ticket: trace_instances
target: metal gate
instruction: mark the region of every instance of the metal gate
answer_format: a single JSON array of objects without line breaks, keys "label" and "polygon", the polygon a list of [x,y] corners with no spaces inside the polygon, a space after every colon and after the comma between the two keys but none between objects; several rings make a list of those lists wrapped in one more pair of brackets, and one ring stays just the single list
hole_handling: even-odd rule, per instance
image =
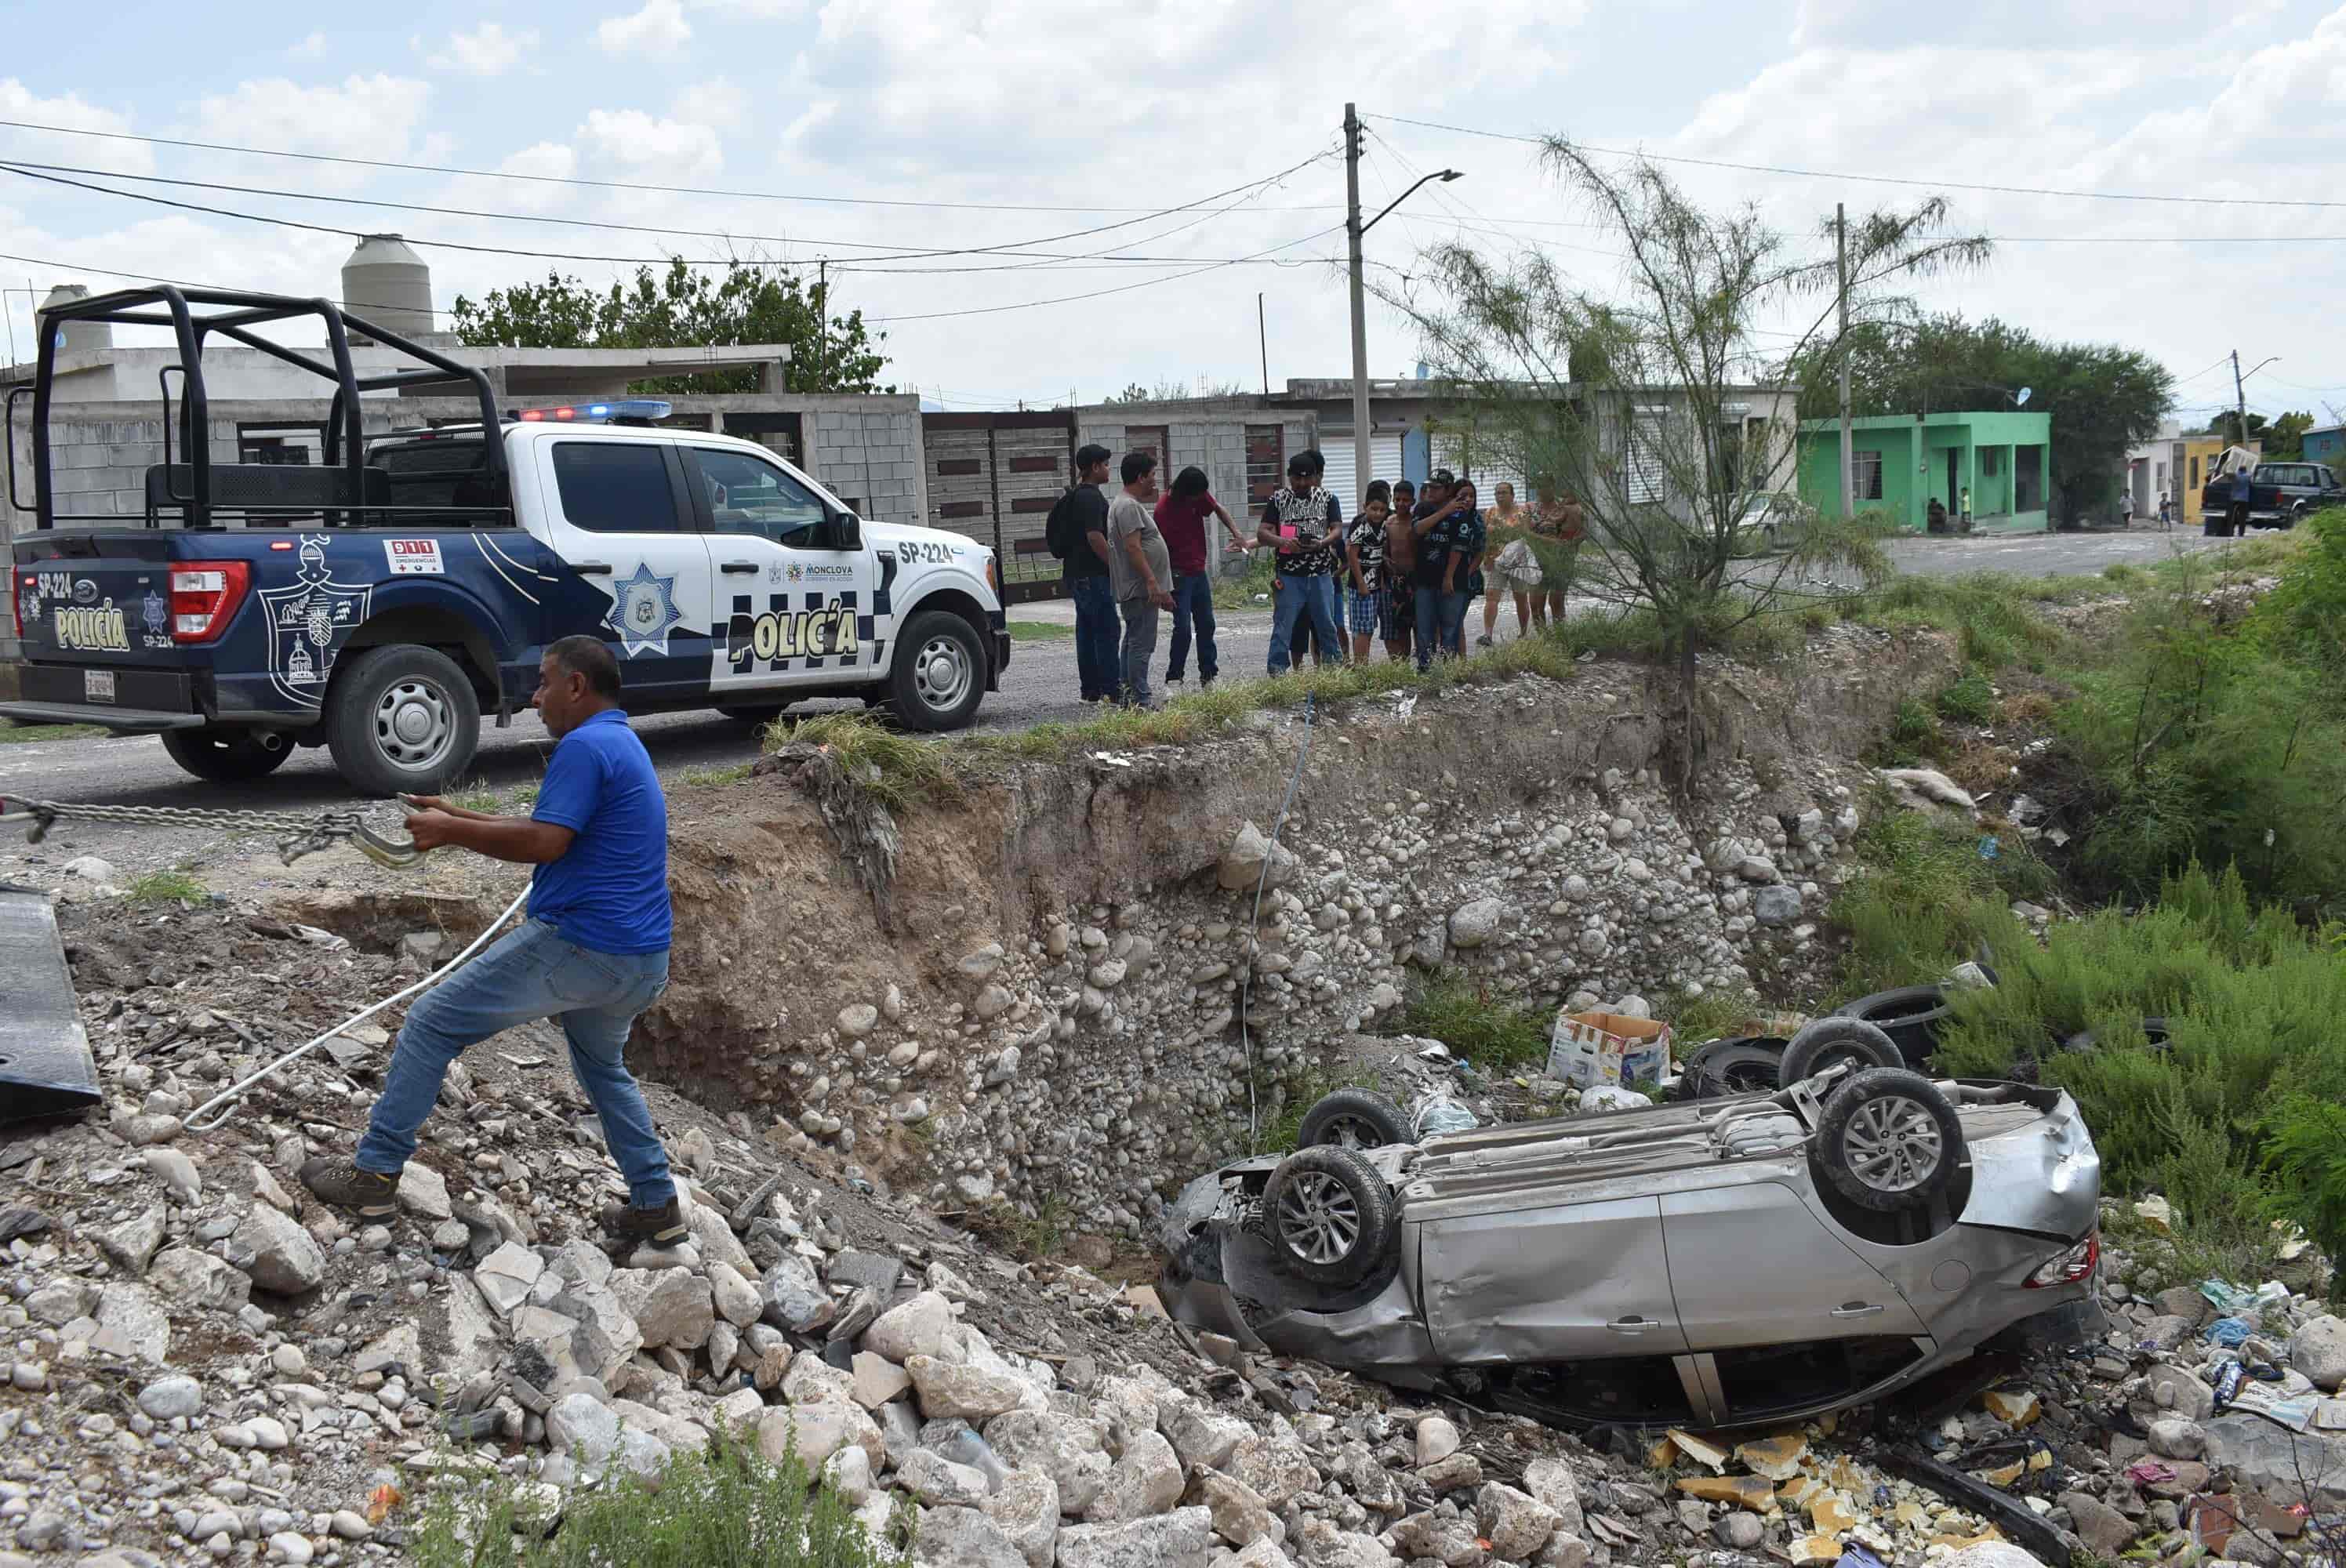
[{"label": "metal gate", "polygon": [[965,535],[995,549],[1005,603],[1060,596],[1061,563],[1049,554],[1045,536],[1046,515],[1071,482],[1075,424],[1071,410],[1029,412],[923,413],[923,454],[930,467],[928,489],[932,526]]}]

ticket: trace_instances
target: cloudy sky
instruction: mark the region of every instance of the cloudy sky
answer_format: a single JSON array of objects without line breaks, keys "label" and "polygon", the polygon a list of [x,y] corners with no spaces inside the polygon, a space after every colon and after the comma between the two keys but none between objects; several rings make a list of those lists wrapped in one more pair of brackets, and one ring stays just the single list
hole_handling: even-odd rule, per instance
[{"label": "cloudy sky", "polygon": [[[342,9],[241,0],[232,7],[117,4],[100,28],[60,0],[18,8],[0,75],[0,120],[410,166],[404,169],[0,127],[0,157],[119,189],[317,226],[314,230],[179,209],[0,172],[0,269],[17,356],[30,341],[28,287],[123,282],[100,269],[306,294],[334,291],[350,230],[402,230],[433,265],[437,305],[557,269],[599,281],[665,253],[831,262],[834,299],[882,325],[893,379],[957,408],[1096,399],[1134,381],[1259,382],[1257,295],[1261,296],[1270,380],[1348,373],[1340,123],[1347,97],[1371,115],[1362,183],[1373,209],[1427,170],[1454,166],[1465,178],[1421,191],[1368,239],[1381,277],[1402,277],[1425,245],[1463,238],[1504,257],[1536,245],[1599,290],[1618,273],[1612,243],[1507,135],[1561,133],[1595,147],[1803,172],[1669,165],[1707,202],[1751,201],[1804,252],[1837,199],[1855,211],[1946,194],[1962,228],[2002,239],[1985,274],[1931,288],[1927,303],[2152,351],[2174,372],[2187,418],[2230,394],[2228,352],[2282,357],[2249,383],[2254,409],[2346,407],[2346,315],[2321,304],[2345,255],[2346,7],[2250,0],[2222,19],[2178,0],[2141,0],[2125,15],[2075,0],[1988,0],[1930,9],[1852,0],[1658,0],[1636,7],[1558,0],[1232,4],[1226,0],[576,0],[568,6],[403,5],[368,26]],[[1417,347],[1402,319],[1372,303],[1372,373],[1406,374]]]}]

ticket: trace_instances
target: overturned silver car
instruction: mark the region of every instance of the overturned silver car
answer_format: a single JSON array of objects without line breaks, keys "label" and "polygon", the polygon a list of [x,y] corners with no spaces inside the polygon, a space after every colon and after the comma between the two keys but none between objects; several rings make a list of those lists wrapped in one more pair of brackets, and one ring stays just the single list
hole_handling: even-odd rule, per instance
[{"label": "overturned silver car", "polygon": [[1315,1107],[1294,1154],[1239,1160],[1190,1184],[1167,1214],[1163,1295],[1175,1318],[1261,1350],[1314,1358],[1385,1380],[1564,1424],[1738,1426],[1780,1421],[1878,1398],[1965,1358],[1997,1332],[2086,1297],[2098,1254],[2099,1158],[2075,1104],[2064,1092],[2014,1083],[1941,1080],[1841,1052],[1822,1070],[1770,1092],[1638,1111],[1494,1126],[1411,1140],[1407,1119],[1377,1096],[1344,1090]]}]

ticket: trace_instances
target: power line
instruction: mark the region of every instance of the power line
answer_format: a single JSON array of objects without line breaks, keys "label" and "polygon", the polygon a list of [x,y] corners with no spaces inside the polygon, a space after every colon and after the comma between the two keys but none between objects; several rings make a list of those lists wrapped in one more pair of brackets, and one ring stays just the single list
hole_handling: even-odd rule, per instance
[{"label": "power line", "polygon": [[1245,257],[1216,262],[1167,277],[1146,280],[1105,290],[1002,305],[889,317],[866,317],[867,324],[883,324],[993,314],[1095,299],[1185,279],[1252,260],[1339,232],[1344,226],[1337,224]]},{"label": "power line", "polygon": [[[1811,178],[2066,199],[2147,202],[2187,205],[2346,209],[2346,202],[2302,199],[2273,199],[2103,191],[1849,173],[1599,147],[1592,144],[1573,144],[1581,150],[1604,156]],[[1489,130],[1391,115],[1371,115],[1365,117],[1485,138],[1545,146],[1547,137]]]},{"label": "power line", "polygon": [[[206,290],[236,290],[249,286],[199,281],[158,274],[65,262],[52,259],[0,252],[0,260],[63,271],[83,273]],[[413,306],[338,300],[332,301],[347,310],[413,310]],[[36,294],[31,288],[0,289],[0,298],[11,293]],[[454,316],[454,311],[434,309],[432,312],[434,316]]]}]

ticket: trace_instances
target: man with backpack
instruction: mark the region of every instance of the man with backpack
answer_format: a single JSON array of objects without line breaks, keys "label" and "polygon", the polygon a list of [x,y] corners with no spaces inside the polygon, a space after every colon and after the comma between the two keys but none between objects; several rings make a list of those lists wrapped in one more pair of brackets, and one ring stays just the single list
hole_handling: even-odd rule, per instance
[{"label": "man with backpack", "polygon": [[1076,609],[1076,657],[1083,702],[1120,702],[1123,696],[1120,647],[1122,633],[1111,577],[1112,547],[1107,535],[1108,503],[1101,487],[1108,476],[1111,453],[1106,447],[1089,443],[1076,453],[1076,480],[1054,506],[1046,520],[1046,545],[1063,564],[1063,585]]}]

